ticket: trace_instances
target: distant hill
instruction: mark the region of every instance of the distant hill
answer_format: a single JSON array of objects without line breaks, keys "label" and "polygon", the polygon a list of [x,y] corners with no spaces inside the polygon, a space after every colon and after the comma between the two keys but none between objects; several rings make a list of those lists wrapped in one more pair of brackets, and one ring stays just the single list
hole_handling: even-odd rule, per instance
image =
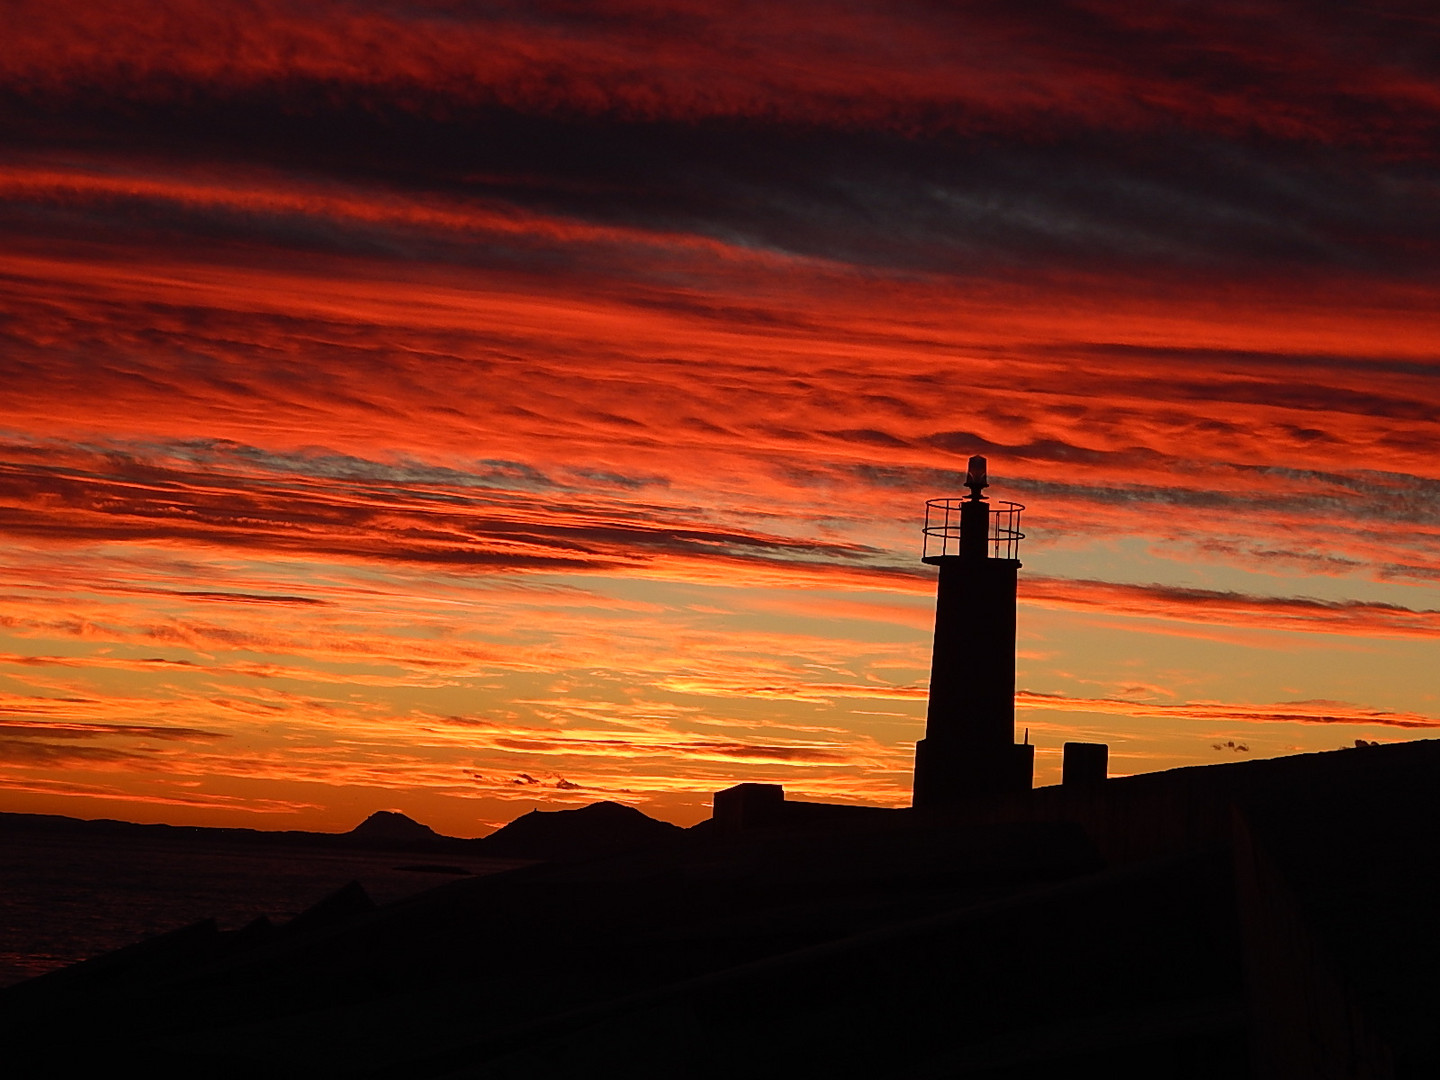
[{"label": "distant hill", "polygon": [[672,824],[651,818],[635,808],[607,801],[572,810],[552,811],[535,810],[516,819],[489,836],[472,842],[476,851],[488,857],[552,860],[612,853],[624,849],[642,846],[680,836],[685,830]]},{"label": "distant hill", "polygon": [[184,845],[231,844],[245,846],[268,846],[421,851],[440,850],[469,851],[470,840],[444,836],[402,814],[382,810],[349,832],[335,833],[294,830],[275,831],[228,827],[183,826],[132,823],[111,819],[79,819],[56,815],[43,815],[0,812],[0,832],[61,835],[92,838],[107,837],[119,842],[136,841]]},{"label": "distant hill", "polygon": [[415,821],[402,813],[391,811],[377,811],[346,835],[365,842],[404,842],[427,841],[446,839],[427,826]]},{"label": "distant hill", "polygon": [[503,859],[542,860],[581,858],[607,854],[672,838],[685,832],[680,827],[648,817],[639,810],[612,802],[600,802],[574,810],[529,812],[483,839],[465,839],[445,836],[397,811],[378,811],[347,833],[330,833],[140,824],[111,820],[84,820],[52,815],[0,813],[0,831],[78,835],[181,844],[227,844],[384,850]]}]

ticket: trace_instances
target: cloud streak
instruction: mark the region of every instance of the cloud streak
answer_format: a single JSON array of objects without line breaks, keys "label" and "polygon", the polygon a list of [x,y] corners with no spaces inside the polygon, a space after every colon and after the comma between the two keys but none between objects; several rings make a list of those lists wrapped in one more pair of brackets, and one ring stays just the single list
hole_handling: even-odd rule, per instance
[{"label": "cloud streak", "polygon": [[1212,702],[1170,704],[1110,698],[1087,698],[1022,691],[1017,694],[1017,708],[1028,710],[1107,714],[1111,715],[1166,720],[1248,723],[1275,723],[1372,725],[1409,730],[1440,729],[1440,718],[1413,712],[1375,709],[1340,701],[1295,701],[1264,705]]},{"label": "cloud streak", "polygon": [[1407,608],[1403,605],[1350,600],[1332,601],[1301,597],[1263,596],[1218,590],[1154,585],[1141,586],[1095,581],[1064,581],[1041,578],[1026,578],[1026,601],[1033,604],[1060,606],[1126,616],[1221,624],[1256,629],[1363,636],[1428,638],[1440,634],[1440,610]]}]

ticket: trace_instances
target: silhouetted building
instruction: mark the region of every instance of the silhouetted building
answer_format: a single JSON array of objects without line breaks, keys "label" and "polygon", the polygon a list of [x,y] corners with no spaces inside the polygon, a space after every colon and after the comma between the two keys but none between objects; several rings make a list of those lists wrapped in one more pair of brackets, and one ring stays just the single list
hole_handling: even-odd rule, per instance
[{"label": "silhouetted building", "polygon": [[782,785],[749,782],[739,784],[715,793],[713,797],[712,816],[717,828],[724,833],[734,833],[778,822],[785,812],[785,793]]},{"label": "silhouetted building", "polygon": [[1014,743],[1016,601],[1021,505],[1009,502],[988,503],[981,492],[988,486],[985,457],[971,457],[966,479],[971,495],[962,499],[937,499],[927,502],[923,561],[939,568],[935,627],[926,735],[916,746],[913,806],[923,809],[952,805],[976,797],[1031,788],[1034,746]]},{"label": "silhouetted building", "polygon": [[1063,747],[1062,783],[1069,786],[1094,784],[1104,781],[1108,775],[1108,744],[1099,743],[1066,742]]},{"label": "silhouetted building", "polygon": [[870,806],[789,800],[782,785],[749,782],[738,784],[717,792],[713,796],[711,825],[717,835],[730,836],[778,826],[847,830],[862,829],[891,820],[896,810]]}]

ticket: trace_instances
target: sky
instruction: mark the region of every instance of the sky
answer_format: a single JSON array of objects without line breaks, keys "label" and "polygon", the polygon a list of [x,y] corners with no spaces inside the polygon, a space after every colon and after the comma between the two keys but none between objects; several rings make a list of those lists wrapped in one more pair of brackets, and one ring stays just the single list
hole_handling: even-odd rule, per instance
[{"label": "sky", "polygon": [[790,798],[907,806],[928,681],[935,570],[918,561],[925,499],[960,494],[968,456],[988,456],[993,498],[1023,502],[1016,722],[1036,745],[1036,783],[1057,783],[1063,741],[1107,741],[1112,775],[1432,736],[1440,718],[1440,20],[1429,3],[1235,2],[468,2],[444,0],[15,0],[0,8],[0,667],[0,810],[273,829],[348,829],[376,809],[398,809],[450,835],[478,835],[524,812],[612,799],[685,825],[708,816],[711,793],[741,781],[783,783]]}]

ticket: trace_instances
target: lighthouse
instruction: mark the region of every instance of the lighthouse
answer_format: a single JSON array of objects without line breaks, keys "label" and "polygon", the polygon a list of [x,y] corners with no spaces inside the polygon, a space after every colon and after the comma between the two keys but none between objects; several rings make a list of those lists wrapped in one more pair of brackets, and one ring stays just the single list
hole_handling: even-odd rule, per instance
[{"label": "lighthouse", "polygon": [[961,499],[935,499],[927,501],[922,561],[938,567],[935,628],[925,737],[916,744],[913,804],[918,809],[943,808],[1002,793],[1030,789],[1033,777],[1033,746],[1014,742],[1016,607],[1021,504],[989,501],[981,494],[988,485],[986,458],[971,457],[965,482],[971,494]]}]

